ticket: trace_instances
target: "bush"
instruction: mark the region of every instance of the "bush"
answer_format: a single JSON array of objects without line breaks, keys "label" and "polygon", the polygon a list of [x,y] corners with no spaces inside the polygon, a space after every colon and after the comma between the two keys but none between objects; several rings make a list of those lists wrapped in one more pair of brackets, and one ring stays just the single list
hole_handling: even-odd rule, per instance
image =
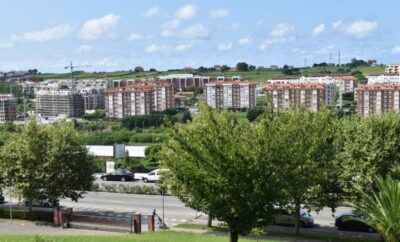
[{"label": "bush", "polygon": [[[27,220],[38,221],[42,221],[53,222],[53,212],[51,211],[33,211],[17,209],[12,209],[12,214],[13,218],[18,219]],[[0,209],[0,218],[8,218],[10,217],[10,213],[9,209]]]},{"label": "bush", "polygon": [[114,184],[109,185],[107,184],[94,184],[93,187],[93,191],[96,192],[104,192],[119,193],[136,194],[155,195],[159,195],[160,193],[159,189],[156,187],[152,186],[136,185],[132,186],[121,184],[118,185]]}]

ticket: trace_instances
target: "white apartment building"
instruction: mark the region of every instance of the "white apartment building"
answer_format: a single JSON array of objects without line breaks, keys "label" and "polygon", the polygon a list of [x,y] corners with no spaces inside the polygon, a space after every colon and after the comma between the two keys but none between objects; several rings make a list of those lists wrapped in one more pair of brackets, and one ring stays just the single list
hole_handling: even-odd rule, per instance
[{"label": "white apartment building", "polygon": [[235,109],[246,108],[250,108],[255,107],[256,99],[255,92],[256,84],[248,81],[231,80],[233,81],[213,81],[209,83],[205,84],[205,98],[209,106],[213,108],[231,108]]},{"label": "white apartment building", "polygon": [[171,75],[159,76],[158,79],[174,85],[175,85],[175,89],[180,90],[180,91],[184,88],[191,87],[189,86],[198,87],[204,87],[204,85],[210,81],[210,77],[206,76],[199,76],[191,74],[169,74]]},{"label": "white apartment building", "polygon": [[371,75],[367,76],[368,80],[368,84],[400,84],[400,75],[392,74],[391,75],[387,74],[382,74],[378,75]]},{"label": "white apartment building", "polygon": [[36,96],[36,113],[42,116],[51,117],[56,117],[62,115],[68,117],[81,117],[84,113],[84,102],[82,94],[78,93],[77,91],[66,88],[60,88],[56,89],[48,88],[37,91]]},{"label": "white apartment building", "polygon": [[386,65],[385,70],[385,74],[400,74],[400,64],[388,64],[390,65]]},{"label": "white apartment building", "polygon": [[357,89],[357,113],[362,116],[369,116],[377,114],[381,114],[394,111],[395,112],[399,112],[400,108],[400,84],[362,84]]}]

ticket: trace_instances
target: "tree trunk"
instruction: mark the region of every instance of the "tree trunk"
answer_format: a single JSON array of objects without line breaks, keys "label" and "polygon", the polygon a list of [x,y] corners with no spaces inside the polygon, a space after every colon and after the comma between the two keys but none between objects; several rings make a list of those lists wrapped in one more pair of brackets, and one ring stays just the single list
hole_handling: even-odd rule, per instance
[{"label": "tree trunk", "polygon": [[295,235],[299,235],[299,231],[300,219],[300,204],[296,202],[295,207]]},{"label": "tree trunk", "polygon": [[209,214],[208,216],[208,220],[207,225],[208,227],[212,227],[212,221],[213,217]]},{"label": "tree trunk", "polygon": [[238,242],[238,233],[236,231],[232,231],[230,228],[229,233],[229,241],[232,242]]}]

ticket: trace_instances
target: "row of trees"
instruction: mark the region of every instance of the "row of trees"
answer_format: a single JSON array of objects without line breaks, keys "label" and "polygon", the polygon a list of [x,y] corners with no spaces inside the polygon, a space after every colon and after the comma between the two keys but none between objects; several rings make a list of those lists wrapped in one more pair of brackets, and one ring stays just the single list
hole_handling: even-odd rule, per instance
[{"label": "row of trees", "polygon": [[230,241],[238,241],[238,234],[248,233],[252,228],[269,222],[275,215],[275,206],[288,206],[297,215],[296,234],[298,234],[299,210],[303,208],[316,211],[327,206],[333,209],[344,201],[351,201],[355,203],[362,201],[354,187],[361,186],[366,191],[371,188],[374,177],[390,175],[396,179],[400,178],[400,166],[398,162],[400,154],[400,119],[394,114],[381,117],[361,118],[356,117],[339,119],[334,111],[326,110],[317,113],[304,110],[276,113],[266,112],[259,117],[256,122],[251,123],[246,120],[238,120],[233,113],[226,111],[217,111],[203,105],[199,115],[194,118],[192,122],[186,125],[177,124],[172,128],[171,137],[161,151],[162,164],[172,170],[167,179],[173,192],[189,206],[227,223],[230,233]]}]

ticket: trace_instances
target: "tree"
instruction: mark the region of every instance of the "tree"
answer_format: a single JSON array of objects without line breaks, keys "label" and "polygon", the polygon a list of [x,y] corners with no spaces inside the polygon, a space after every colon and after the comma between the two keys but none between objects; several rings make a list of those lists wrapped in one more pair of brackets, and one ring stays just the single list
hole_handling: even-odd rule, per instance
[{"label": "tree", "polygon": [[319,112],[312,112],[303,108],[298,110],[291,110],[271,116],[264,116],[260,121],[265,127],[263,132],[265,139],[270,139],[272,152],[274,155],[274,165],[279,168],[277,172],[279,179],[282,183],[282,191],[285,198],[282,202],[284,206],[288,206],[294,212],[295,218],[295,232],[299,235],[300,215],[301,206],[306,209],[311,210],[313,209],[318,210],[326,206],[334,208],[340,200],[338,196],[339,192],[336,188],[338,181],[336,180],[337,170],[334,164],[334,147],[332,144],[335,138],[337,127],[336,116],[334,112],[327,110],[322,110]]},{"label": "tree", "polygon": [[280,187],[275,185],[275,176],[276,168],[270,162],[271,155],[266,148],[261,148],[265,140],[258,138],[263,135],[259,131],[260,126],[252,125],[246,120],[239,121],[232,112],[215,110],[203,105],[199,114],[194,117],[192,122],[185,124],[178,124],[172,127],[171,137],[161,150],[161,163],[171,171],[167,180],[173,193],[177,195],[185,204],[197,210],[204,212],[221,221],[225,221],[229,228],[230,242],[238,242],[238,235],[247,233],[258,224],[258,220],[272,217],[273,203],[278,197]]},{"label": "tree", "polygon": [[134,72],[138,73],[139,72],[144,72],[144,68],[140,66],[138,66],[134,68]]},{"label": "tree", "polygon": [[247,63],[243,62],[239,62],[238,64],[237,62],[236,69],[239,71],[248,71],[249,69],[249,65]]},{"label": "tree", "polygon": [[255,107],[257,108],[253,108],[249,109],[246,115],[247,119],[251,122],[255,120],[256,120],[256,118],[265,112],[265,109],[260,107]]},{"label": "tree", "polygon": [[392,242],[396,242],[400,241],[400,182],[388,176],[384,179],[380,178],[376,179],[375,184],[376,189],[370,188],[366,190],[362,187],[356,187],[362,199],[357,202],[358,203],[350,202],[348,204],[357,211],[367,216],[366,218],[361,220],[372,227],[381,234],[385,241]]},{"label": "tree", "polygon": [[352,119],[344,119],[341,124],[342,128],[342,132],[337,141],[337,162],[343,166],[343,170],[340,174],[346,182],[345,190],[349,200],[358,200],[357,197],[352,197],[356,192],[354,189],[355,186],[361,186],[368,190],[376,176],[383,177],[389,175],[396,179],[400,179],[400,165],[398,161],[400,160],[400,120],[397,114],[387,114],[380,116],[374,116],[366,118],[353,117]]},{"label": "tree", "polygon": [[189,111],[185,111],[183,114],[181,121],[182,123],[186,123],[192,121],[192,117]]},{"label": "tree", "polygon": [[2,147],[0,155],[0,164],[1,174],[6,181],[10,181],[13,185],[18,195],[28,201],[48,199],[53,203],[60,198],[70,198],[76,202],[85,192],[91,189],[93,178],[94,165],[92,157],[88,154],[86,148],[79,143],[76,132],[70,124],[63,124],[55,126],[38,126],[36,121],[31,121],[21,134],[15,137]]}]

